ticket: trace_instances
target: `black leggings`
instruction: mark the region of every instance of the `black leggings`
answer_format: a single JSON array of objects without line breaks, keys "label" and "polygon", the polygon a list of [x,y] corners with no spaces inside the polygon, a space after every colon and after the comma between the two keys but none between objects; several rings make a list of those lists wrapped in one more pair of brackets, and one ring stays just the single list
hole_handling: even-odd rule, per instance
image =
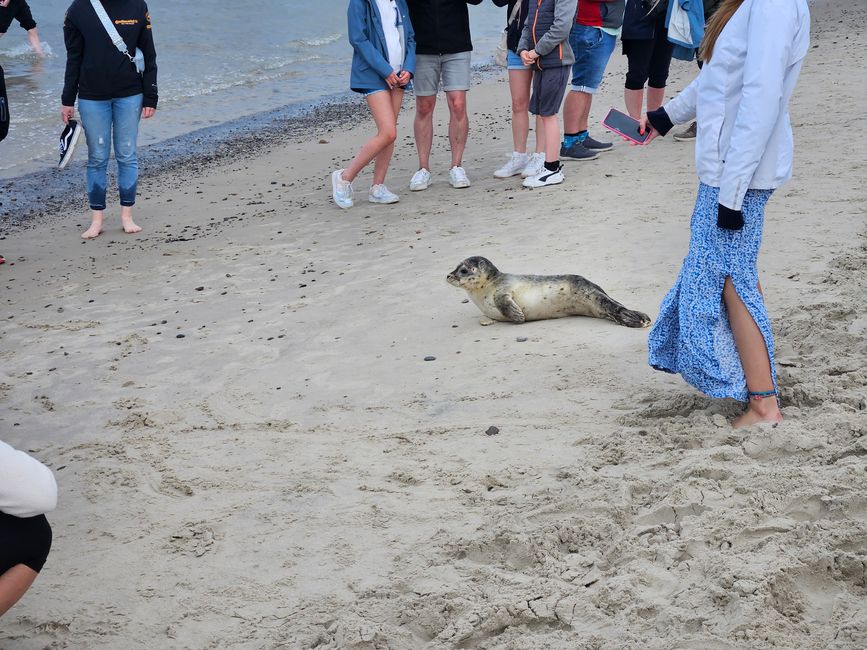
[{"label": "black leggings", "polygon": [[655,39],[626,39],[622,40],[623,52],[628,58],[628,66],[625,87],[631,90],[643,90],[645,83],[654,88],[662,88],[666,86],[673,49],[673,45],[667,38],[667,30],[663,28],[656,31]]},{"label": "black leggings", "polygon": [[38,573],[44,565],[51,547],[52,539],[52,530],[44,514],[27,518],[16,517],[0,512],[0,575],[19,564],[24,564]]},{"label": "black leggings", "polygon": [[10,117],[3,69],[0,65],[0,142],[7,136],[9,128]]}]

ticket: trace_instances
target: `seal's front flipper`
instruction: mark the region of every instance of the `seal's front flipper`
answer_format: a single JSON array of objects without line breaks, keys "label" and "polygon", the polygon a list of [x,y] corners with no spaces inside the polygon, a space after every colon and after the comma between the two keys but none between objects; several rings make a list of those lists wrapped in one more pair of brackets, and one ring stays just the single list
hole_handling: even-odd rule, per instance
[{"label": "seal's front flipper", "polygon": [[506,319],[511,322],[518,323],[523,323],[526,319],[522,310],[509,294],[500,294],[495,297],[494,301],[495,305]]}]

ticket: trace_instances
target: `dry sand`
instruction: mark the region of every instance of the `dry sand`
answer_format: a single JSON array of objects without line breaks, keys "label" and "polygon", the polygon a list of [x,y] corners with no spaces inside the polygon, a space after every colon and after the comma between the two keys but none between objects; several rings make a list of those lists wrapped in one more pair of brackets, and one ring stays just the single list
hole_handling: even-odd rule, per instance
[{"label": "dry sand", "polygon": [[[465,162],[474,186],[457,192],[447,185],[444,112],[438,108],[434,187],[385,208],[360,201],[348,212],[332,207],[327,172],[346,161],[370,129],[331,130],[187,177],[177,172],[144,182],[137,215],[146,232],[127,238],[115,227],[94,242],[80,243],[86,210],[6,236],[1,249],[16,264],[1,267],[0,438],[31,451],[55,469],[61,490],[52,555],[30,594],[0,622],[1,648],[201,648],[205,647],[610,649],[863,648],[867,645],[867,416],[865,178],[863,113],[865,4],[853,9],[814,9],[814,43],[792,105],[796,142],[796,176],[768,204],[761,273],[776,332],[785,423],[773,429],[734,431],[725,423],[740,405],[707,399],[677,378],[646,367],[646,332],[581,318],[481,328],[476,309],[444,276],[466,255],[485,254],[506,272],[583,273],[628,306],[654,315],[685,254],[696,183],[690,146],[666,138],[643,150],[623,146],[591,163],[570,163],[564,186],[538,191],[489,177],[510,147],[507,84],[493,80],[471,91],[472,132]],[[407,110],[389,183],[402,191],[416,165]],[[593,114],[598,121],[608,105],[620,105],[623,58],[616,52]],[[695,68],[674,65],[671,92],[687,84]]]}]

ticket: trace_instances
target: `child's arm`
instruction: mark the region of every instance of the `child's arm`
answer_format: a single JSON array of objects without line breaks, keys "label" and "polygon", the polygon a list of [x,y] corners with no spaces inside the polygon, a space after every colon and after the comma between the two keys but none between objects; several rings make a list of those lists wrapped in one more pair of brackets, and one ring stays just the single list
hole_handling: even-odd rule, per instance
[{"label": "child's arm", "polygon": [[387,79],[393,72],[390,64],[369,40],[369,26],[366,20],[366,2],[362,0],[351,0],[348,9],[348,38],[356,53],[364,59],[383,79]]},{"label": "child's arm", "polygon": [[549,53],[566,40],[568,39],[572,26],[574,22],[577,9],[577,0],[555,0],[554,20],[551,26],[545,34],[536,42],[534,49],[539,56],[543,56]]}]

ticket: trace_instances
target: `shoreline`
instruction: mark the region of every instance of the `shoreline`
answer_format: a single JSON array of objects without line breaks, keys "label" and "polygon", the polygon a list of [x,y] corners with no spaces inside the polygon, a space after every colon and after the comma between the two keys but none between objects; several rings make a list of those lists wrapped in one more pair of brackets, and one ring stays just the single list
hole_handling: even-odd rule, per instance
[{"label": "shoreline", "polygon": [[[161,176],[181,172],[192,175],[201,174],[212,166],[228,159],[249,160],[276,146],[308,137],[313,138],[336,127],[351,128],[370,118],[362,96],[350,90],[305,102],[292,104],[242,117],[139,148],[140,183],[158,182]],[[67,211],[77,211],[86,206],[84,194],[84,177],[87,152],[86,143],[82,140],[78,145],[74,161],[63,171],[52,168],[28,173],[0,180],[0,236],[32,225],[37,220],[56,218]],[[474,86],[489,80],[502,71],[493,63],[473,65],[472,82]],[[115,182],[117,168],[109,162],[109,183]],[[413,95],[409,92],[404,101],[405,108]]]}]

